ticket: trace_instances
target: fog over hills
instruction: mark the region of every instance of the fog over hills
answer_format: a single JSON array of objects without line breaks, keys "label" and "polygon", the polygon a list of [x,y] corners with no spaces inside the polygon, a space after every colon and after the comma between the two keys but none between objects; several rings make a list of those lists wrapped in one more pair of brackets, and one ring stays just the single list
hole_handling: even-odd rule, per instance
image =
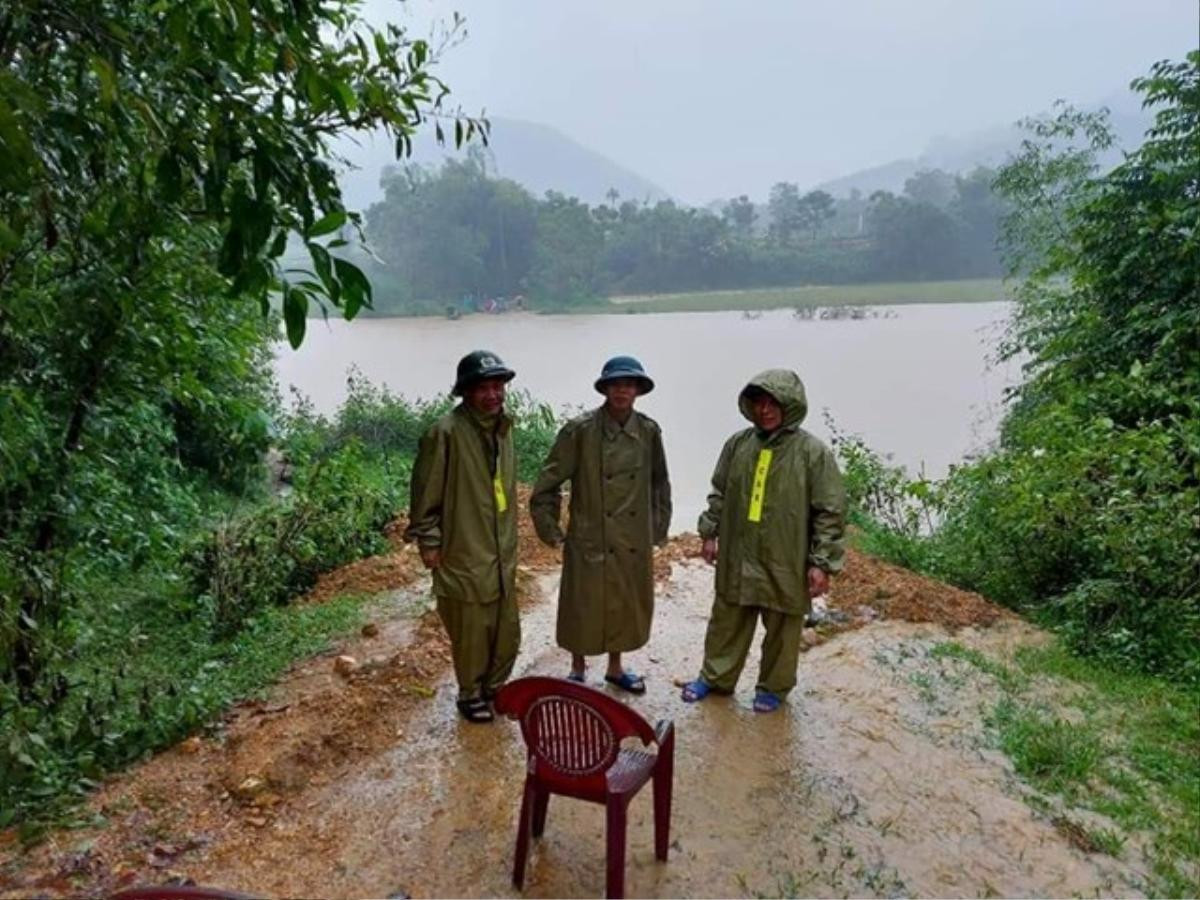
[{"label": "fog over hills", "polygon": [[[539,198],[549,189],[580,198],[593,206],[607,201],[608,192],[615,189],[622,199],[652,203],[669,198],[667,191],[640,174],[583,145],[549,125],[495,116],[487,152],[495,173],[519,182]],[[922,169],[940,169],[952,173],[965,173],[980,165],[996,167],[1018,149],[1024,133],[1013,123],[962,135],[933,137],[919,156],[892,160],[814,185],[799,185],[803,190],[820,189],[841,197],[856,189],[866,195],[878,190],[901,192],[906,179]],[[355,142],[343,141],[337,150],[356,167],[345,172],[341,180],[348,208],[363,210],[382,197],[380,178],[386,167],[397,165],[391,144],[379,136]],[[1112,164],[1120,159],[1120,150],[1138,147],[1152,118],[1128,91],[1114,93],[1097,105],[1109,108],[1118,144],[1101,163]],[[431,133],[425,133],[415,143],[412,162],[435,167],[447,156],[462,155],[467,151],[438,146]],[[728,198],[716,197],[704,206],[718,213]],[[750,198],[764,204],[766,196]]]},{"label": "fog over hills", "polygon": [[[905,180],[920,170],[939,169],[952,173],[962,173],[981,165],[994,168],[1002,164],[1009,155],[1017,151],[1025,133],[1014,124],[998,126],[956,137],[941,136],[932,138],[919,157],[895,160],[844,175],[813,186],[837,196],[846,196],[855,188],[866,195],[878,190],[897,192],[903,190]],[[1121,150],[1129,150],[1139,146],[1153,116],[1141,108],[1132,93],[1126,91],[1113,94],[1090,108],[1107,107],[1110,112],[1110,123],[1117,137],[1117,144],[1100,161],[1102,165],[1113,165],[1121,159]]]},{"label": "fog over hills", "polygon": [[[593,205],[606,202],[606,194],[613,189],[624,199],[653,202],[669,198],[665,190],[632,170],[577,142],[549,125],[501,117],[490,117],[491,133],[487,152],[497,174],[520,183],[538,197],[551,190],[577,197]],[[381,198],[380,177],[387,166],[397,165],[392,145],[380,135],[356,142],[342,142],[336,149],[357,168],[346,171],[341,179],[346,204],[349,208],[362,210]],[[438,146],[430,130],[415,141],[412,163],[436,166],[447,156],[465,155],[466,148],[456,151],[452,145]]]}]

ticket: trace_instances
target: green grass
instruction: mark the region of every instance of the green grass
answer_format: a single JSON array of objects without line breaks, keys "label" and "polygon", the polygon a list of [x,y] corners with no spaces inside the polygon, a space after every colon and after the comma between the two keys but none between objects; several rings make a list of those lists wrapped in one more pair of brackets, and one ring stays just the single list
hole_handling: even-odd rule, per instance
[{"label": "green grass", "polygon": [[[801,307],[860,306],[877,306],[928,303],[968,303],[1002,301],[1010,298],[1001,279],[973,279],[952,281],[900,282],[842,285],[812,285],[793,287],[628,296],[611,298],[607,311],[615,313],[640,312],[649,313],[771,309]],[[590,306],[579,311],[596,312],[596,307]]]},{"label": "green grass", "polygon": [[1021,688],[1026,680],[1023,674],[1002,663],[992,660],[977,650],[966,647],[956,642],[944,642],[933,647],[930,652],[930,656],[935,659],[951,658],[965,661],[982,672],[991,676],[1004,688],[1009,691]]},{"label": "green grass", "polygon": [[[138,585],[137,598],[97,595],[98,606],[124,613],[86,646],[68,674],[82,685],[53,722],[41,722],[41,730],[12,735],[29,767],[18,784],[0,785],[0,806],[8,807],[0,825],[17,824],[23,841],[37,840],[49,827],[86,823],[79,802],[105,773],[210,725],[226,707],[269,689],[292,663],[328,649],[338,638],[353,632],[364,620],[370,601],[365,596],[345,595],[320,604],[275,606],[258,612],[234,638],[216,642],[199,622],[180,617],[149,584]],[[55,734],[65,736],[83,728],[96,737],[86,746],[108,748],[71,751],[61,747]]]},{"label": "green grass", "polygon": [[1013,762],[1016,772],[1037,791],[1030,803],[1044,812],[1052,808],[1050,798],[1109,817],[1117,828],[1081,828],[1094,850],[1116,856],[1142,843],[1153,880],[1144,888],[1153,895],[1179,897],[1200,895],[1200,692],[1156,677],[1119,672],[1071,654],[1060,645],[1020,648],[1010,662],[998,661],[952,641],[934,647],[930,655],[961,660],[995,680],[1004,692],[986,721],[997,744]]}]

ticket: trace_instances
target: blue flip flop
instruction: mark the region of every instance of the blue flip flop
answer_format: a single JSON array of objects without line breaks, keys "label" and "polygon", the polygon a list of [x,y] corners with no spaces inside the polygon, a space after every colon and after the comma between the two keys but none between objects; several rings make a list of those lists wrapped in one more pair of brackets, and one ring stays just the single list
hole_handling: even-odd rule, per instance
[{"label": "blue flip flop", "polygon": [[572,671],[566,676],[566,680],[581,684],[586,682],[585,674],[581,673],[577,673]]},{"label": "blue flip flop", "polygon": [[776,711],[782,703],[782,699],[777,695],[773,693],[765,691],[757,691],[755,697],[753,704],[753,708],[755,712],[764,713],[768,713]]},{"label": "blue flip flop", "polygon": [[691,703],[697,702],[703,700],[712,690],[711,686],[701,679],[697,679],[684,685],[682,689],[681,698],[684,702]]},{"label": "blue flip flop", "polygon": [[640,676],[634,673],[624,670],[618,678],[607,674],[603,677],[606,682],[615,686],[624,691],[635,694],[644,694],[646,690],[644,679]]}]

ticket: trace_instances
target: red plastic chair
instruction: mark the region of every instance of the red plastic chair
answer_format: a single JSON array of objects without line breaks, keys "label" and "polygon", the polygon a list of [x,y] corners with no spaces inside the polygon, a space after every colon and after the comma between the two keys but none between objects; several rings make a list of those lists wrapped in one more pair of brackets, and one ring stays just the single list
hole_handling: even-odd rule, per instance
[{"label": "red plastic chair", "polygon": [[242,893],[215,888],[191,885],[163,885],[130,888],[119,892],[111,896],[110,900],[253,900],[253,896]]},{"label": "red plastic chair", "polygon": [[[526,777],[519,819],[512,881],[519,890],[523,885],[530,836],[542,836],[551,793],[604,804],[607,812],[607,897],[618,898],[624,895],[627,806],[639,789],[653,778],[655,853],[658,860],[667,861],[674,758],[674,725],[666,719],[653,728],[633,710],[594,688],[554,678],[532,677],[515,680],[501,688],[495,699],[495,710],[519,721],[528,752]],[[657,753],[621,748],[623,738],[639,737],[643,746],[657,744]]]}]

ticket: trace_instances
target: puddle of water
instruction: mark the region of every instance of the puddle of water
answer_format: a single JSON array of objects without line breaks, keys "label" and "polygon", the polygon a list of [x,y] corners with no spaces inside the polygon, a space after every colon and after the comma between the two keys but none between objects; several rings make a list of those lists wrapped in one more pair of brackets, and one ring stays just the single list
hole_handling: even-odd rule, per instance
[{"label": "puddle of water", "polygon": [[[939,896],[1131,894],[1140,874],[1115,859],[1082,854],[1025,805],[1004,758],[982,747],[981,709],[990,703],[985,682],[944,682],[922,692],[911,677],[931,664],[927,650],[947,636],[938,626],[886,622],[843,634],[802,656],[800,686],[778,714],[761,716],[749,709],[758,649],[754,648],[737,695],[685,706],[672,682],[697,673],[711,593],[711,569],[680,565],[660,594],[655,632],[648,647],[629,656],[629,664],[647,677],[648,694],[627,700],[648,719],[673,718],[678,732],[671,857],[665,865],[654,860],[650,790],[644,789],[630,807],[626,889],[631,896]],[[265,833],[253,860],[216,849],[189,873],[202,883],[289,896],[514,896],[510,877],[525,750],[514,722],[474,727],[456,719],[449,676],[406,725],[395,749],[365,763],[357,776],[309,792],[304,822],[281,821]],[[599,896],[604,890],[604,812],[599,806],[553,797],[544,837],[532,844],[525,897]],[[553,644],[554,602],[548,600],[523,611],[524,643],[516,674],[564,675],[568,657]],[[955,639],[982,648],[1020,640],[1023,623],[1005,623],[983,632],[960,632]],[[553,579],[541,582],[547,596],[555,596]],[[594,659],[592,680],[598,684],[601,670]]]}]

